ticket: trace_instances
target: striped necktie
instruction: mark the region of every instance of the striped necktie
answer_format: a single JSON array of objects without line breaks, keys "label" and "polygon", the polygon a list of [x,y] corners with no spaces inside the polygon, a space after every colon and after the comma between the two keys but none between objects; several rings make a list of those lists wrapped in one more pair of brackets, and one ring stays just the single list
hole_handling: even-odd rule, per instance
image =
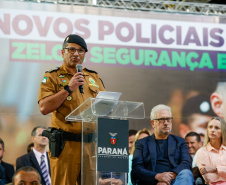
[{"label": "striped necktie", "polygon": [[42,153],[41,157],[41,161],[40,166],[44,180],[46,184],[47,185],[51,185],[49,181],[47,167],[44,159],[45,157]]}]

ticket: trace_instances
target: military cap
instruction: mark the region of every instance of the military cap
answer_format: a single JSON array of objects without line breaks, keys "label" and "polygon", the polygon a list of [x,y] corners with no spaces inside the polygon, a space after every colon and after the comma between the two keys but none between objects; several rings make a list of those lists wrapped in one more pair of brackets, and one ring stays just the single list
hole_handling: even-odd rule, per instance
[{"label": "military cap", "polygon": [[81,46],[85,49],[86,53],[88,51],[86,43],[84,39],[78,35],[74,34],[71,34],[67,36],[64,41],[63,45],[65,45],[67,43],[75,43]]}]

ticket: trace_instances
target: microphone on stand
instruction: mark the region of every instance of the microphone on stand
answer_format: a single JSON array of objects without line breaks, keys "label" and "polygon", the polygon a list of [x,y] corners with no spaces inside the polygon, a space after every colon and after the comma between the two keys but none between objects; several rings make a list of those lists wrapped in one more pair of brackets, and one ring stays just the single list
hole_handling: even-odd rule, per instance
[{"label": "microphone on stand", "polygon": [[[82,72],[82,65],[81,64],[77,64],[76,66],[77,72]],[[80,93],[83,93],[84,95],[83,89],[83,85],[80,85],[79,88]]]}]

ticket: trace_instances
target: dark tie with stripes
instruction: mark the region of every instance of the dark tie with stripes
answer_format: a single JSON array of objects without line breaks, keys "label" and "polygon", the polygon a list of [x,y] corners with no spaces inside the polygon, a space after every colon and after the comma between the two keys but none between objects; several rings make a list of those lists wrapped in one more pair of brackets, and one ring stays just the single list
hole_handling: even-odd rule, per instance
[{"label": "dark tie with stripes", "polygon": [[41,158],[41,162],[40,166],[44,180],[46,184],[47,185],[51,185],[49,181],[47,167],[44,159],[45,157],[42,153]]}]

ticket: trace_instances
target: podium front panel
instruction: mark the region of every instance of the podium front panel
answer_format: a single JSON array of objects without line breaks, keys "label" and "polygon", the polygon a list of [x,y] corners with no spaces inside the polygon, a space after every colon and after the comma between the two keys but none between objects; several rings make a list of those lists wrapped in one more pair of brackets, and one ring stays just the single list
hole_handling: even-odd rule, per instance
[{"label": "podium front panel", "polygon": [[[117,168],[114,169],[114,171],[98,171],[98,122],[93,123],[87,122],[83,122],[82,125],[82,137],[82,151],[81,172],[81,177],[82,185],[109,185],[114,184],[127,185],[127,172],[123,172],[117,171]],[[111,139],[109,133],[108,134],[107,142],[111,143]],[[124,159],[126,156],[126,152],[124,149]],[[127,144],[128,146],[128,135],[126,139]],[[113,131],[110,133],[117,133],[117,131]],[[109,121],[110,123],[114,120],[110,119]],[[114,165],[117,167],[118,163]],[[126,121],[127,120],[123,120],[121,121]],[[127,170],[128,166],[126,166]],[[120,140],[117,141],[120,142]]]}]

